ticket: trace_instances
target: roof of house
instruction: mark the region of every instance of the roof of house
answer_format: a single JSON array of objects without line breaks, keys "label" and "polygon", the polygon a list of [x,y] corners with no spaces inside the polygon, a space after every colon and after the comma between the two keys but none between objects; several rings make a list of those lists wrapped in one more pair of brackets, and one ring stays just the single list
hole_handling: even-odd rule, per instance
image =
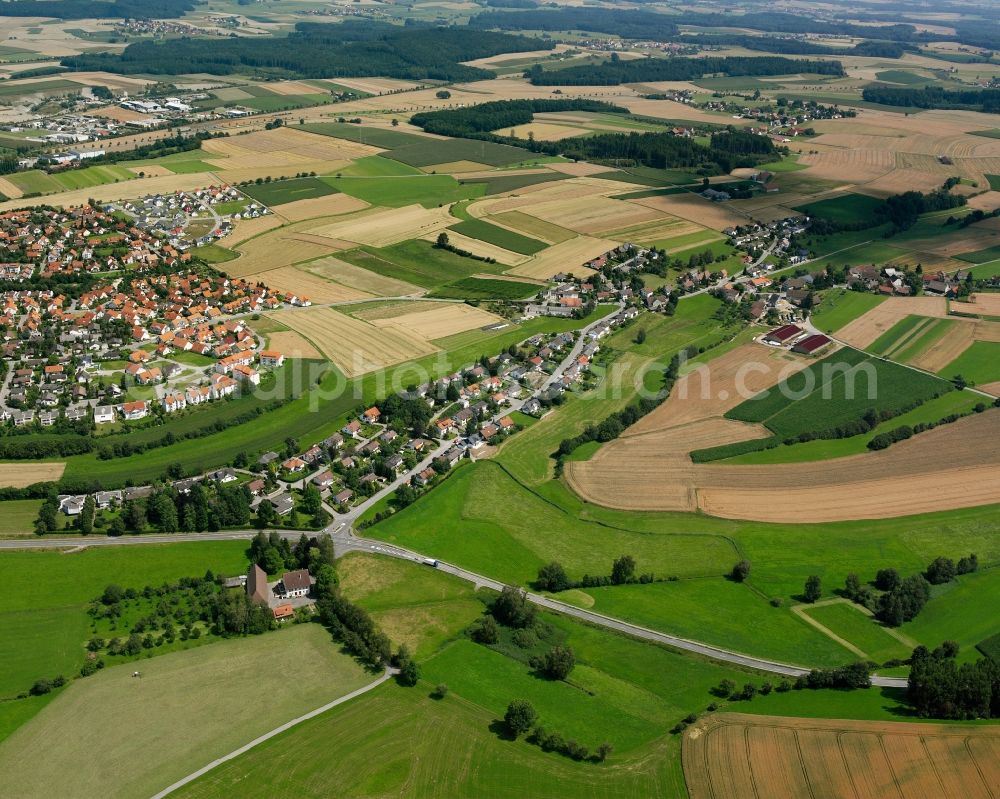
[{"label": "roof of house", "polygon": [[831,343],[831,339],[825,335],[819,334],[811,335],[795,345],[794,349],[801,352],[811,353]]},{"label": "roof of house", "polygon": [[291,571],[285,573],[282,578],[282,583],[286,591],[292,591],[304,589],[308,589],[311,585],[311,578],[307,569],[300,569]]},{"label": "roof of house", "polygon": [[766,336],[766,338],[775,339],[781,341],[786,341],[802,333],[802,329],[795,325],[784,325],[769,332]]},{"label": "roof of house", "polygon": [[246,588],[249,598],[253,601],[265,604],[269,604],[269,592],[267,582],[267,576],[263,569],[257,564],[253,564],[248,572]]},{"label": "roof of house", "polygon": [[294,607],[290,604],[283,604],[274,608],[272,612],[275,619],[278,620],[289,618],[294,616]]}]

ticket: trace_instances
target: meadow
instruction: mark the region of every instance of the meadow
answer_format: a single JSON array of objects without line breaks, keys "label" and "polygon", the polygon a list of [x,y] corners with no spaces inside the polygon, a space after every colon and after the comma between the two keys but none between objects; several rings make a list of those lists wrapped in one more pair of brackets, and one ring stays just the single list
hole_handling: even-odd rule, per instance
[{"label": "meadow", "polygon": [[428,296],[439,298],[477,300],[509,300],[522,299],[537,293],[540,287],[535,284],[512,280],[496,280],[471,277],[457,280],[433,290]]},{"label": "meadow", "polygon": [[[892,635],[876,621],[848,602],[835,602],[811,607],[804,607],[803,612],[862,651],[867,658],[877,663],[883,663],[890,660],[908,658],[912,652],[912,647],[908,646]],[[938,643],[932,642],[932,648]]]},{"label": "meadow", "polygon": [[[150,658],[140,665],[142,678],[133,679],[134,663],[110,667],[90,677],[75,682],[0,745],[0,793],[28,798],[77,795],[117,797],[147,796],[270,729],[364,685],[375,678],[339,650],[322,627],[307,624],[294,626],[255,637],[224,641],[187,651]],[[37,759],[22,756],[27,749],[49,762],[59,763],[59,768],[37,769]],[[295,663],[295,680],[273,665],[278,661]],[[101,729],[102,745],[94,748],[88,732]]]},{"label": "meadow", "polygon": [[840,329],[850,322],[866,313],[881,303],[885,298],[875,294],[851,291],[846,289],[840,289],[823,294],[822,302],[812,311],[810,319],[815,326],[826,333],[833,333]]},{"label": "meadow", "polygon": [[938,373],[943,377],[949,379],[960,374],[967,382],[980,385],[994,382],[1000,379],[1000,343],[980,341],[975,341],[956,359]]},{"label": "meadow", "polygon": [[245,194],[269,207],[299,200],[312,199],[336,193],[337,189],[320,179],[313,177],[303,177],[248,185],[240,188]]},{"label": "meadow", "polygon": [[382,248],[364,247],[339,253],[339,259],[385,276],[426,288],[434,289],[478,273],[499,271],[504,265],[492,265],[474,259],[466,258],[436,247],[430,242],[414,240]]},{"label": "meadow", "polygon": [[31,534],[42,500],[11,500],[3,503],[0,515],[0,536],[19,536]]},{"label": "meadow", "polygon": [[101,594],[106,585],[113,582],[140,589],[148,584],[157,584],[183,576],[201,576],[208,569],[224,574],[240,574],[246,567],[243,542],[204,542],[136,547],[100,547],[69,554],[53,551],[13,551],[0,554],[0,577],[11,591],[0,612],[0,652],[6,665],[0,678],[0,697],[9,697],[28,689],[36,679],[54,677],[61,673],[68,677],[74,675],[84,661],[84,644],[88,637],[89,621],[86,611],[90,601]]},{"label": "meadow", "polygon": [[805,214],[838,223],[849,224],[871,220],[876,210],[882,206],[882,201],[865,195],[850,193],[845,195],[819,201],[796,207],[794,210],[800,211]]},{"label": "meadow", "polygon": [[44,194],[81,189],[127,180],[136,179],[136,174],[121,166],[108,165],[106,166],[92,166],[81,169],[67,170],[50,174],[41,170],[30,170],[9,175],[6,178],[27,193],[37,193]]},{"label": "meadow", "polygon": [[543,242],[539,241],[479,219],[468,219],[452,225],[449,229],[466,236],[486,242],[523,255],[534,255],[549,246]]}]

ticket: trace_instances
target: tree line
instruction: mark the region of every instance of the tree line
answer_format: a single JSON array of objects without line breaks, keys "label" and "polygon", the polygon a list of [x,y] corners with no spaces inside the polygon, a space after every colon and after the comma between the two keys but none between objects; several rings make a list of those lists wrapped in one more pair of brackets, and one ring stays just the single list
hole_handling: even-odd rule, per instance
[{"label": "tree line", "polygon": [[109,2],[102,0],[49,0],[41,4],[35,0],[13,0],[3,3],[3,16],[14,17],[48,17],[65,20],[92,19],[166,19],[179,18],[195,8],[195,0],[159,0],[153,5],[146,0],[113,0]]},{"label": "tree line", "polygon": [[735,47],[784,55],[815,55],[840,56],[848,55],[889,58],[900,59],[907,48],[897,42],[873,40],[865,40],[849,48],[831,47],[811,40],[770,36],[758,36],[743,34],[691,34],[678,37],[676,41],[700,46]]},{"label": "tree line", "polygon": [[545,70],[537,64],[524,73],[533,85],[546,86],[600,85],[604,86],[640,82],[698,80],[707,75],[721,74],[729,77],[783,75],[811,73],[840,77],[845,74],[841,62],[833,60],[790,59],[778,56],[737,56],[733,57],[713,57],[622,60],[615,59],[599,64],[587,64],[555,70]]},{"label": "tree line", "polygon": [[468,23],[470,27],[481,29],[561,31],[574,30],[608,34],[633,39],[668,39],[677,35],[678,29],[672,16],[641,10],[623,10],[619,8],[597,8],[575,7],[556,9],[541,9],[526,11],[496,11],[480,13],[472,16]]},{"label": "tree line", "polygon": [[947,89],[935,86],[930,86],[919,88],[899,88],[885,85],[875,84],[864,88],[862,94],[864,101],[906,108],[958,110],[971,110],[986,113],[1000,113],[1000,89]]},{"label": "tree line", "polygon": [[247,73],[304,78],[383,76],[415,80],[471,81],[495,78],[497,73],[459,63],[498,54],[552,48],[555,44],[517,35],[459,28],[436,28],[418,25],[397,26],[382,22],[347,20],[340,24],[298,23],[294,32],[285,38],[175,39],[166,43],[142,41],[129,44],[122,53],[83,54],[62,59],[63,65],[75,70],[105,70],[117,73],[180,74],[200,72],[216,75]]},{"label": "tree line", "polygon": [[946,642],[931,652],[923,645],[914,649],[910,661],[910,673],[908,679],[908,698],[921,717],[963,720],[1000,718],[1000,665],[988,657],[959,665],[956,660],[960,648],[953,642]]},{"label": "tree line", "polygon": [[585,111],[628,114],[628,109],[605,102],[585,99],[537,99],[533,100],[511,100],[487,102],[462,108],[418,113],[411,117],[410,122],[430,133],[452,137],[475,138],[474,134],[486,133],[532,122],[534,114],[567,111]]}]

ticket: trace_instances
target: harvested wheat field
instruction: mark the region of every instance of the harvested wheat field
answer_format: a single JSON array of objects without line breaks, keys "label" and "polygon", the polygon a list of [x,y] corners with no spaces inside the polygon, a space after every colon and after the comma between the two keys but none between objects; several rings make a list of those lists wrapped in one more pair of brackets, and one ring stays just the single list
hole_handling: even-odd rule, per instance
[{"label": "harvested wheat field", "polygon": [[420,167],[421,171],[431,174],[458,174],[462,175],[463,179],[473,174],[481,173],[485,170],[489,169],[488,165],[467,160],[459,160],[457,161],[447,162],[429,165]]},{"label": "harvested wheat field", "polygon": [[168,168],[154,164],[149,164],[139,167],[125,167],[130,171],[137,176],[148,177],[160,177],[174,174]]},{"label": "harvested wheat field", "polygon": [[580,236],[548,248],[524,263],[506,271],[510,274],[543,280],[547,280],[557,274],[573,274],[579,277],[591,276],[595,271],[583,265],[618,246],[618,242],[609,239]]},{"label": "harvested wheat field", "polygon": [[[823,461],[793,464],[729,466],[715,464],[693,465],[686,453],[694,449],[757,437],[753,432],[732,428],[727,442],[720,427],[710,443],[690,439],[690,428],[682,427],[644,435],[623,437],[604,446],[588,461],[565,464],[567,483],[584,499],[607,507],[636,510],[699,511],[719,517],[779,523],[800,523],[887,518],[988,504],[1000,497],[1000,447],[983,445],[1000,437],[1000,411],[991,410],[927,432],[882,451]],[[717,425],[718,419],[695,423],[692,427]],[[679,502],[676,496],[686,487],[686,500]],[[665,495],[665,486],[672,488],[673,495]]]},{"label": "harvested wheat field", "polygon": [[[980,293],[971,295],[974,311],[979,314],[985,316],[996,316],[1000,317],[1000,294],[984,294]],[[966,306],[960,305],[956,305],[956,310],[965,310]]]},{"label": "harvested wheat field", "polygon": [[381,152],[378,148],[341,139],[319,135],[287,127],[282,127],[269,131],[258,131],[244,135],[207,140],[201,146],[205,152],[225,160],[219,162],[223,168],[234,168],[244,165],[241,159],[245,160],[248,167],[282,163],[347,161]]},{"label": "harvested wheat field", "polygon": [[22,189],[7,179],[0,177],[0,193],[10,198],[17,199],[23,196],[24,193]]},{"label": "harvested wheat field", "polygon": [[259,84],[261,88],[280,96],[317,94],[317,88],[301,82],[289,80],[285,81],[270,82]]},{"label": "harvested wheat field", "polygon": [[953,362],[975,341],[1000,343],[1000,322],[962,319],[954,316],[955,322],[941,338],[936,341],[917,357],[910,361],[913,365],[931,372],[939,372]]},{"label": "harvested wheat field", "polygon": [[295,222],[354,212],[369,207],[368,203],[346,194],[338,193],[316,198],[300,200],[271,207],[275,214],[291,222]]},{"label": "harvested wheat field", "polygon": [[634,184],[594,177],[580,177],[537,184],[518,189],[517,193],[498,199],[489,198],[470,205],[468,209],[470,215],[481,217],[488,214],[497,214],[505,211],[518,210],[534,215],[533,207],[550,203],[556,210],[561,205],[567,203],[580,203],[587,197],[615,194],[635,190]]},{"label": "harvested wheat field", "polygon": [[913,315],[937,318],[945,318],[948,314],[947,300],[942,297],[923,296],[912,298],[890,297],[871,310],[851,322],[835,333],[838,339],[859,349],[865,349],[883,334],[906,316]]},{"label": "harvested wheat field", "polygon": [[786,350],[770,348],[751,343],[740,346],[707,363],[699,364],[679,378],[666,401],[622,433],[622,437],[646,435],[722,415],[746,399],[774,386],[812,363],[812,359],[794,354]]},{"label": "harvested wheat field", "polygon": [[318,277],[294,266],[284,266],[279,268],[253,274],[253,279],[261,281],[273,289],[291,293],[308,299],[315,304],[333,303],[374,297],[371,293],[366,292]]},{"label": "harvested wheat field", "polygon": [[565,463],[564,475],[569,486],[585,500],[616,509],[704,512],[715,516],[773,522],[812,522],[891,517],[986,504],[1000,496],[1000,447],[981,445],[1000,436],[1000,411],[990,411],[929,431],[882,451],[823,461],[772,465],[692,464],[690,451],[771,436],[763,426],[724,419],[721,415],[742,401],[807,365],[809,360],[750,344],[736,349],[682,377],[666,402],[598,451],[587,461]]},{"label": "harvested wheat field", "polygon": [[0,203],[0,211],[43,205],[70,207],[86,204],[91,197],[103,202],[134,198],[138,195],[163,194],[204,188],[220,182],[207,173],[195,173],[193,174],[176,174],[133,181],[130,180],[82,189],[50,194],[41,197],[16,199]]},{"label": "harvested wheat field", "polygon": [[268,316],[302,335],[311,342],[348,377],[354,377],[392,365],[431,354],[438,350],[430,342],[408,331],[397,328],[381,329],[373,325],[328,308],[310,308],[276,312]]},{"label": "harvested wheat field", "polygon": [[377,247],[384,247],[404,241],[436,233],[454,223],[455,219],[451,217],[447,208],[435,208],[427,209],[417,204],[399,208],[375,210],[371,213],[351,219],[320,226],[311,231],[314,235]]},{"label": "harvested wheat field", "polygon": [[637,206],[628,202],[597,196],[590,196],[531,205],[521,209],[526,213],[561,227],[587,234],[636,226],[660,218],[660,213],[652,209]]},{"label": "harvested wheat field", "polygon": [[372,320],[372,324],[381,329],[396,329],[400,331],[407,331],[429,340],[443,338],[457,333],[489,326],[503,321],[500,317],[483,310],[458,302],[453,303],[436,303],[434,308],[401,314],[393,317]]},{"label": "harvested wheat field", "polygon": [[0,463],[0,487],[12,487],[17,488],[29,486],[35,483],[56,481],[61,478],[65,467],[65,463]]},{"label": "harvested wheat field", "polygon": [[[315,172],[320,175],[331,174],[345,167],[351,162],[345,159],[330,161],[312,161],[272,159],[268,156],[259,156],[249,155],[243,158],[231,160],[211,159],[210,163],[218,167],[216,173],[220,181],[232,184],[269,178],[277,180],[293,177],[297,173]],[[267,163],[272,160],[277,160],[278,163]]]},{"label": "harvested wheat field", "polygon": [[413,301],[405,300],[365,303],[350,306],[341,310],[359,319],[369,322],[380,320],[392,319],[401,315],[438,309],[440,303],[436,301],[418,299]]},{"label": "harvested wheat field", "polygon": [[682,751],[684,773],[691,799],[801,799],[805,797],[832,799],[904,799],[910,797],[952,797],[964,799],[991,799],[1000,780],[1000,727],[790,718],[721,713],[706,717],[686,730]]},{"label": "harvested wheat field", "polygon": [[284,220],[280,217],[272,214],[258,217],[254,219],[238,220],[234,225],[232,232],[219,240],[219,244],[230,248],[240,243],[271,230],[280,227],[284,224]]},{"label": "harvested wheat field", "polygon": [[561,163],[551,163],[546,165],[548,169],[568,175],[581,177],[586,176],[591,176],[604,173],[611,171],[607,166],[594,164],[587,162],[563,162]]},{"label": "harvested wheat field", "polygon": [[281,331],[267,334],[268,348],[280,352],[289,358],[322,359],[323,355],[315,346],[298,333],[293,331]]},{"label": "harvested wheat field", "polygon": [[563,139],[583,135],[589,132],[584,128],[547,122],[532,122],[496,131],[497,135],[511,136],[527,140],[530,136],[539,141],[559,141]]},{"label": "harvested wheat field", "polygon": [[818,148],[814,140],[809,142],[809,149],[821,149],[818,153],[803,153],[799,159],[799,163],[810,167],[807,174],[814,177],[852,183],[865,183],[876,179],[897,168],[895,153],[885,150]]},{"label": "harvested wheat field", "polygon": [[330,256],[304,264],[300,264],[297,268],[323,279],[332,281],[376,296],[403,296],[424,294],[426,289],[359,267]]},{"label": "harvested wheat field", "polygon": [[712,202],[697,195],[683,194],[648,197],[629,201],[635,204],[690,221],[717,231],[721,231],[731,227],[747,223],[749,217],[739,212],[729,203]]},{"label": "harvested wheat field", "polygon": [[385,92],[405,91],[419,88],[421,84],[411,81],[388,78],[345,78],[337,77],[336,83],[355,90],[372,94],[379,94]]},{"label": "harvested wheat field", "polygon": [[238,259],[226,263],[226,272],[235,277],[245,277],[301,262],[313,260],[329,254],[334,249],[333,242],[323,239],[324,245],[304,238],[305,234],[299,234],[288,228],[280,228],[261,235],[239,244],[236,248],[240,255]]},{"label": "harvested wheat field", "polygon": [[[613,231],[606,231],[605,236],[623,241],[640,242],[652,242],[682,236],[700,231],[704,231],[710,235],[715,233],[692,222],[674,217],[660,217],[653,221]],[[715,239],[722,238],[715,235]]]}]

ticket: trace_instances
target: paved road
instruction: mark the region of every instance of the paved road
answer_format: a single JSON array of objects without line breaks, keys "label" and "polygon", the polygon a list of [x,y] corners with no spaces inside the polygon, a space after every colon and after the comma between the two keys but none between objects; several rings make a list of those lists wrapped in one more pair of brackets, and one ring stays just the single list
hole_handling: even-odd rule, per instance
[{"label": "paved road", "polygon": [[[402,473],[383,487],[375,494],[351,509],[345,514],[333,512],[334,522],[332,526],[353,526],[361,516],[379,501],[418,474],[432,465],[434,460],[453,447],[455,442],[451,441],[441,441],[439,445],[413,468]],[[557,381],[561,379],[566,370],[576,361],[587,341],[587,335],[596,327],[618,313],[622,307],[619,303],[613,311],[578,331],[577,340],[569,352],[541,387],[530,394],[528,398],[511,400],[508,406],[495,414],[491,419],[494,423],[501,418],[521,409],[530,398],[536,398]]]},{"label": "paved road", "polygon": [[241,755],[260,744],[297,725],[367,692],[377,687],[392,677],[398,670],[387,667],[383,675],[374,681],[356,690],[290,721],[256,738],[245,745],[211,762],[205,766],[177,781],[153,796],[152,799],[161,799],[193,781],[220,765]]},{"label": "paved road", "polygon": [[[782,676],[793,677],[809,673],[807,667],[765,659],[657,631],[574,606],[551,597],[528,592],[528,599],[539,607],[573,617],[592,624],[645,640],[701,655],[715,660]],[[71,538],[40,538],[0,540],[0,549],[46,548],[92,546],[119,546],[200,541],[241,540],[257,535],[255,530],[194,534],[154,534],[138,536]],[[331,525],[328,529],[334,541],[337,557],[352,551],[375,553],[419,563],[429,560],[425,555],[377,540],[358,537],[343,523]],[[499,591],[505,585],[500,581],[442,561],[437,561],[438,570],[458,577],[474,584],[477,588],[486,587]],[[872,677],[872,684],[879,687],[906,687],[906,678]],[[278,531],[284,538],[297,539],[301,533],[297,531]]]}]

